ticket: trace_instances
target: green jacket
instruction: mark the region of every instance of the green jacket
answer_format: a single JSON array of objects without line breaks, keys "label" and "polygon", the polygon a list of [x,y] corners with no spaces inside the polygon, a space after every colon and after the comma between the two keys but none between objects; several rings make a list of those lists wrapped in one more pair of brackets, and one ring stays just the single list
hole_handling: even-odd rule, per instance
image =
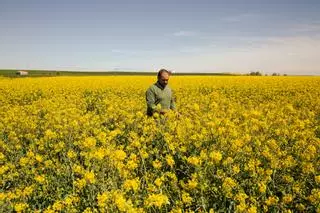
[{"label": "green jacket", "polygon": [[175,103],[172,90],[171,89],[168,85],[166,87],[162,87],[160,83],[156,81],[156,83],[150,86],[146,92],[147,111],[147,115],[151,116],[155,111],[156,107],[159,103],[161,105],[161,109],[175,109]]}]

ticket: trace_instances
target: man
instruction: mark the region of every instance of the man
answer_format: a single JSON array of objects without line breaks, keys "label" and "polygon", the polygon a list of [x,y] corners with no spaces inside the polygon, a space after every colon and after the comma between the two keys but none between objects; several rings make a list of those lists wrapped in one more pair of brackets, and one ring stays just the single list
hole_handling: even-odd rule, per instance
[{"label": "man", "polygon": [[[170,73],[171,72],[165,69],[162,69],[158,71],[157,82],[150,86],[146,92],[147,112],[147,116],[151,116],[156,112],[160,113],[161,114],[165,114],[166,111],[170,109],[174,110],[175,108],[175,104],[172,91],[168,84]],[[157,107],[158,104],[160,104],[161,108]]]}]

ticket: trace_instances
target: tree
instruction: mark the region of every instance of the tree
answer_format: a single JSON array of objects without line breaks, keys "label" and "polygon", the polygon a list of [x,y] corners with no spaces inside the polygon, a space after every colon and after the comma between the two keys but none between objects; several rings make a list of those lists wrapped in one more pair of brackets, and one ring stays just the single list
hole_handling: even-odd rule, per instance
[{"label": "tree", "polygon": [[251,71],[249,74],[249,75],[254,76],[262,76],[262,73],[259,71],[253,72],[255,71]]}]

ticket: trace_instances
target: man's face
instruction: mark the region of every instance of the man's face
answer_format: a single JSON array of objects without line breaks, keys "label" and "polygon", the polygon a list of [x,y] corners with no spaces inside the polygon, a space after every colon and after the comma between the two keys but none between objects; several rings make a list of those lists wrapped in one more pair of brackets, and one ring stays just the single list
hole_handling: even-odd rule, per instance
[{"label": "man's face", "polygon": [[158,78],[159,83],[164,87],[168,84],[169,78],[169,74],[167,72],[163,72]]}]

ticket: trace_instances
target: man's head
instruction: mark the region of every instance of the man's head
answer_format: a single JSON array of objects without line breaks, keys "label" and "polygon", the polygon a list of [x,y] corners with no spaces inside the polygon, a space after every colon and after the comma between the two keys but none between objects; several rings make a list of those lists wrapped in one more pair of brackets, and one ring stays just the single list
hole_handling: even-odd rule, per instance
[{"label": "man's head", "polygon": [[161,85],[161,86],[165,87],[168,83],[170,74],[171,74],[171,72],[165,69],[161,69],[160,71],[159,69],[158,76],[158,81]]}]

